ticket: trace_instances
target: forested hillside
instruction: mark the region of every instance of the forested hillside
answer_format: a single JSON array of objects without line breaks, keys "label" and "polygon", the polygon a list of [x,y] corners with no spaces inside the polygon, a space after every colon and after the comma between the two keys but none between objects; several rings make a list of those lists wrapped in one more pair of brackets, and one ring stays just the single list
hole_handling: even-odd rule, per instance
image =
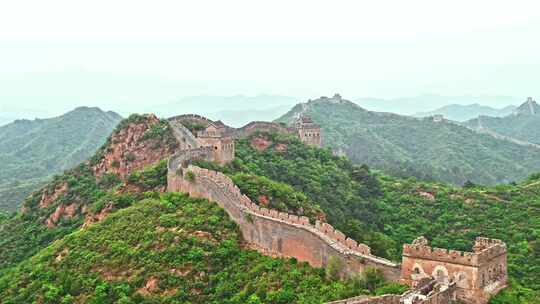
[{"label": "forested hillside", "polygon": [[25,199],[21,211],[2,223],[0,227],[0,273],[5,269],[31,256],[51,243],[80,228],[102,219],[112,212],[129,206],[134,202],[144,198],[143,193],[147,191],[164,191],[166,183],[166,159],[175,151],[177,144],[166,121],[159,120],[154,115],[132,115],[120,123],[103,145],[89,160],[53,178],[48,184]]},{"label": "forested hillside", "polygon": [[404,177],[414,176],[424,180],[439,181],[462,185],[469,181],[481,184],[491,185],[523,180],[533,172],[540,170],[540,149],[520,145],[484,134],[479,134],[467,128],[447,121],[435,122],[429,118],[420,119],[392,114],[367,111],[353,103],[339,98],[326,98],[295,106],[292,110],[277,121],[290,122],[300,113],[306,114],[322,127],[323,145],[348,156],[354,163],[365,164],[395,176]]},{"label": "forested hillside", "polygon": [[150,198],[136,203],[132,206],[111,215],[101,222],[88,228],[69,235],[4,274],[0,279],[0,297],[3,303],[31,303],[36,301],[44,303],[211,303],[318,303],[371,292],[383,293],[399,287],[383,286],[379,275],[375,271],[366,279],[339,281],[326,274],[324,270],[312,268],[305,263],[298,263],[294,260],[274,259],[244,248],[237,227],[215,203],[174,194],[161,196],[147,193]]},{"label": "forested hillside", "polygon": [[[363,294],[381,294],[404,291],[403,286],[395,284],[385,284],[380,272],[369,270],[365,276],[345,281],[339,280],[336,269],[315,269],[303,263],[265,257],[247,248],[240,238],[238,228],[215,203],[175,194],[161,194],[166,183],[166,159],[176,147],[166,121],[161,121],[152,116],[133,116],[121,123],[107,142],[89,161],[57,177],[44,188],[27,199],[21,213],[4,220],[0,219],[0,297],[4,303],[177,303],[316,303]],[[261,177],[238,174],[234,178],[247,189],[250,184],[262,184],[260,191],[249,193],[260,197],[265,195],[277,209],[288,208],[320,218],[325,216],[321,210],[303,194],[290,186]],[[164,156],[162,161],[148,155]]]},{"label": "forested hillside", "polygon": [[[151,116],[133,116],[123,122],[91,160],[55,178],[48,186],[26,199],[22,212],[7,219],[0,218],[0,295],[6,303],[30,303],[39,299],[45,303],[168,303],[180,302],[201,303],[313,303],[365,293],[401,292],[403,287],[394,284],[384,285],[379,274],[370,272],[364,277],[348,281],[336,281],[335,269],[317,270],[291,260],[279,260],[261,256],[245,247],[236,227],[216,205],[174,194],[162,194],[166,183],[166,158],[174,152],[176,146],[167,122]],[[224,167],[204,162],[197,163],[229,174],[242,191],[257,203],[272,208],[327,221],[350,237],[370,245],[374,254],[400,261],[402,245],[421,235],[428,237],[434,246],[469,251],[475,236],[499,238],[508,244],[511,288],[494,298],[491,303],[536,303],[540,289],[540,176],[532,176],[522,183],[495,187],[484,187],[468,183],[464,189],[442,184],[390,177],[363,165],[354,165],[347,158],[334,156],[330,150],[305,146],[293,135],[257,134],[236,142],[236,160]]]},{"label": "forested hillside", "polygon": [[0,127],[0,210],[13,211],[19,207],[26,196],[31,192],[38,189],[53,175],[71,168],[90,157],[103,143],[121,119],[119,115],[113,112],[105,112],[97,108],[78,108],[61,116],[49,119],[19,120],[4,126]]},{"label": "forested hillside", "polygon": [[535,144],[540,145],[540,105],[533,101],[522,104],[514,114],[503,117],[499,117],[481,116],[475,119],[468,120],[463,124],[471,128],[481,130],[488,130],[504,136]]},{"label": "forested hillside", "polygon": [[[509,250],[509,272],[512,282],[512,288],[498,296],[492,303],[534,303],[540,292],[540,175],[531,176],[527,181],[519,184],[490,187],[482,187],[469,183],[467,188],[459,188],[437,183],[422,182],[412,178],[406,179],[392,178],[382,174],[371,172],[368,167],[354,165],[345,158],[332,156],[331,151],[305,146],[293,137],[271,134],[260,134],[269,147],[263,151],[258,151],[250,139],[239,141],[236,147],[236,160],[220,170],[232,176],[240,174],[255,174],[288,184],[305,194],[310,202],[318,205],[327,216],[328,222],[348,235],[371,246],[374,253],[398,261],[401,257],[402,245],[421,235],[428,237],[434,246],[438,247],[470,251],[475,237],[482,236],[501,239],[507,243]],[[247,186],[247,192],[260,188],[255,184]],[[216,169],[220,168],[207,163],[198,163]]]},{"label": "forested hillside", "polygon": [[432,111],[415,113],[414,117],[427,117],[437,115],[443,115],[447,119],[455,121],[462,122],[482,116],[503,117],[512,114],[515,109],[516,111],[516,106],[507,106],[503,108],[495,108],[478,104],[463,105],[455,104],[447,105]]}]

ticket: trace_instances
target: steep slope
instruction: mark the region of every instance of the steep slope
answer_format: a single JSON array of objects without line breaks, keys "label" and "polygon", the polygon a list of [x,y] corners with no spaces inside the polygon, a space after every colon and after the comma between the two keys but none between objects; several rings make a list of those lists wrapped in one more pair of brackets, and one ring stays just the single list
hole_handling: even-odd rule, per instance
[{"label": "steep slope", "polygon": [[162,161],[174,152],[178,145],[166,121],[162,121],[151,115],[133,115],[121,122],[106,142],[88,162],[83,163],[61,175],[56,176],[46,186],[30,195],[24,202],[21,212],[0,224],[0,271],[32,255],[52,242],[81,227],[103,219],[107,214],[130,205],[135,201],[142,198],[145,191],[164,191],[166,183],[166,161]]},{"label": "steep slope", "polygon": [[464,125],[479,131],[490,131],[505,136],[519,140],[535,144],[540,144],[540,106],[530,98],[512,113],[514,114],[503,117],[498,117],[482,116],[465,122]]},{"label": "steep slope", "polygon": [[[295,190],[305,194],[308,202],[321,209],[327,216],[328,222],[349,236],[370,246],[376,254],[398,261],[401,256],[402,244],[409,243],[420,235],[426,235],[436,247],[466,250],[472,245],[475,237],[480,235],[505,240],[509,249],[509,274],[512,279],[512,288],[496,298],[493,303],[533,303],[540,291],[540,173],[520,184],[491,187],[482,187],[469,184],[467,188],[458,188],[438,183],[420,182],[413,178],[407,179],[394,178],[370,172],[366,166],[356,166],[343,157],[332,156],[330,151],[306,146],[294,138],[275,134],[260,134],[237,142],[236,151],[237,158],[230,164],[222,168],[202,163],[197,164],[222,171],[230,176],[247,175],[257,175],[291,185]],[[262,137],[268,146],[263,152],[257,144]],[[239,184],[240,190],[248,193],[254,186]]]},{"label": "steep slope", "polygon": [[61,116],[49,119],[19,120],[4,126],[0,127],[0,209],[11,211],[16,210],[28,194],[41,186],[53,175],[73,167],[93,154],[105,141],[108,136],[121,119],[119,115],[113,112],[105,112],[97,108],[78,108]]},{"label": "steep slope", "polygon": [[500,109],[482,105],[475,103],[477,104],[463,105],[456,105],[458,104],[449,105],[436,109],[432,111],[415,113],[414,117],[427,117],[437,115],[442,115],[446,118],[450,120],[462,122],[482,116],[502,117],[511,114],[516,110],[516,106],[508,106]]},{"label": "steep slope", "polygon": [[[101,222],[67,236],[4,274],[0,279],[0,297],[4,303],[152,303],[317,303],[357,295],[367,286],[361,281],[338,281],[326,278],[324,272],[292,260],[275,259],[244,249],[237,227],[216,204],[200,199],[190,199],[183,195],[168,194],[156,199],[144,200],[111,215]],[[382,286],[376,280],[375,287]]]},{"label": "steep slope", "polygon": [[415,176],[422,179],[443,181],[461,185],[468,180],[483,184],[506,183],[523,179],[536,170],[540,170],[540,149],[520,145],[483,134],[479,134],[462,126],[445,121],[436,122],[429,118],[421,119],[392,114],[367,111],[353,103],[337,97],[331,98],[324,98],[297,105],[289,112],[278,120],[290,123],[300,113],[308,114],[316,123],[321,125],[324,134],[323,144],[339,153],[345,153],[354,163],[365,164],[393,175],[406,177]]}]

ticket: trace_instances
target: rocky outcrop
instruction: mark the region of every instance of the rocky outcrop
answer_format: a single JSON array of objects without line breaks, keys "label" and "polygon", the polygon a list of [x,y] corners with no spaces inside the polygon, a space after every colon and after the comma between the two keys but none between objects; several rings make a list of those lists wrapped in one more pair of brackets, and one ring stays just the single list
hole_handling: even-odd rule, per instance
[{"label": "rocky outcrop", "polygon": [[43,190],[41,198],[39,203],[37,207],[41,209],[49,206],[68,190],[68,185],[65,183],[61,183],[63,184],[57,185],[51,192],[46,189]]},{"label": "rocky outcrop", "polygon": [[107,215],[111,213],[114,208],[114,206],[112,202],[107,204],[104,208],[97,213],[91,213],[87,214],[84,222],[82,228],[86,227],[92,224],[100,221],[104,219]]},{"label": "rocky outcrop", "polygon": [[57,226],[56,225],[60,219],[68,220],[76,216],[79,208],[79,204],[73,203],[68,205],[62,204],[60,204],[52,214],[46,219],[45,223],[48,228],[52,228]]},{"label": "rocky outcrop", "polygon": [[[145,134],[151,131],[151,127],[158,128],[168,128],[168,124],[163,124],[155,115],[147,115],[144,120],[132,123],[112,134],[110,141],[110,145],[106,147],[100,160],[92,167],[94,174],[98,179],[105,173],[112,173],[124,178],[136,170],[140,170],[149,165],[156,163],[161,160],[170,156],[173,152],[176,146],[172,147],[160,137],[151,137]],[[163,130],[165,133],[172,130]]]}]

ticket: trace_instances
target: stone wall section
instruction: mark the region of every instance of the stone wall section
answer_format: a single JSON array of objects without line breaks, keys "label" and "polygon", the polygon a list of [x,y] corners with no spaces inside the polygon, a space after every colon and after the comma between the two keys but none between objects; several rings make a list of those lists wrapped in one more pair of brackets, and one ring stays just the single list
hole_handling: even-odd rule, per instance
[{"label": "stone wall section", "polygon": [[261,121],[255,121],[250,123],[234,131],[234,138],[245,138],[257,132],[275,132],[289,134],[295,134],[297,133],[295,129],[286,127],[278,123],[267,122]]},{"label": "stone wall section", "polygon": [[[364,244],[359,244],[328,224],[319,222],[312,225],[307,217],[293,215],[269,209],[259,207],[243,194],[230,178],[219,172],[205,169],[171,158],[169,166],[168,183],[168,191],[183,192],[188,193],[192,196],[204,198],[217,202],[239,226],[245,240],[253,245],[264,253],[275,256],[295,258],[300,261],[306,262],[315,267],[324,267],[332,257],[342,259],[344,267],[342,275],[346,276],[361,273],[368,267],[375,267],[381,269],[388,280],[397,281],[400,275],[400,265],[387,260],[370,254],[370,248]],[[195,178],[191,182],[187,176],[188,172],[192,172]]]},{"label": "stone wall section", "polygon": [[210,125],[214,123],[214,121],[202,116],[195,114],[183,114],[185,115],[180,115],[169,118],[169,121],[175,121],[181,123],[189,123],[200,124],[206,127],[206,126]]},{"label": "stone wall section", "polygon": [[198,142],[196,138],[179,120],[172,119],[168,121],[172,128],[172,132],[174,137],[176,138],[180,145],[180,150],[186,150],[191,149],[198,148]]},{"label": "stone wall section", "polygon": [[382,296],[375,297],[361,296],[347,299],[336,301],[325,303],[328,304],[399,304],[400,302],[400,296],[398,295],[384,295]]}]

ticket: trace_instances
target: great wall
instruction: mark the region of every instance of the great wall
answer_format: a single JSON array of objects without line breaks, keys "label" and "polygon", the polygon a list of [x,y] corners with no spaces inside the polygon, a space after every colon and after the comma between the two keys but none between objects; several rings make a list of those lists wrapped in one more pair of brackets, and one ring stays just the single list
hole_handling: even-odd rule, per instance
[{"label": "great wall", "polygon": [[[192,196],[204,198],[218,203],[238,225],[245,241],[254,249],[264,254],[276,257],[295,258],[299,261],[306,262],[315,267],[326,267],[331,260],[339,260],[342,266],[341,273],[343,277],[359,274],[369,267],[380,269],[386,279],[410,285],[411,290],[401,295],[388,295],[376,297],[358,297],[332,302],[336,304],[393,304],[404,303],[447,304],[455,300],[467,303],[481,304],[487,303],[490,297],[507,286],[506,244],[499,240],[477,238],[472,252],[463,252],[429,247],[426,239],[421,237],[403,247],[402,265],[371,254],[369,246],[359,243],[333,228],[330,224],[317,221],[313,224],[307,218],[260,207],[243,194],[230,178],[222,173],[192,165],[194,160],[214,161],[222,165],[234,160],[234,139],[244,138],[258,132],[283,132],[297,135],[301,141],[310,145],[321,146],[320,127],[304,115],[291,127],[269,122],[253,122],[242,128],[236,129],[197,115],[180,115],[168,120],[180,145],[179,151],[169,158],[167,191],[188,193]],[[194,135],[186,126],[204,127]]]}]

